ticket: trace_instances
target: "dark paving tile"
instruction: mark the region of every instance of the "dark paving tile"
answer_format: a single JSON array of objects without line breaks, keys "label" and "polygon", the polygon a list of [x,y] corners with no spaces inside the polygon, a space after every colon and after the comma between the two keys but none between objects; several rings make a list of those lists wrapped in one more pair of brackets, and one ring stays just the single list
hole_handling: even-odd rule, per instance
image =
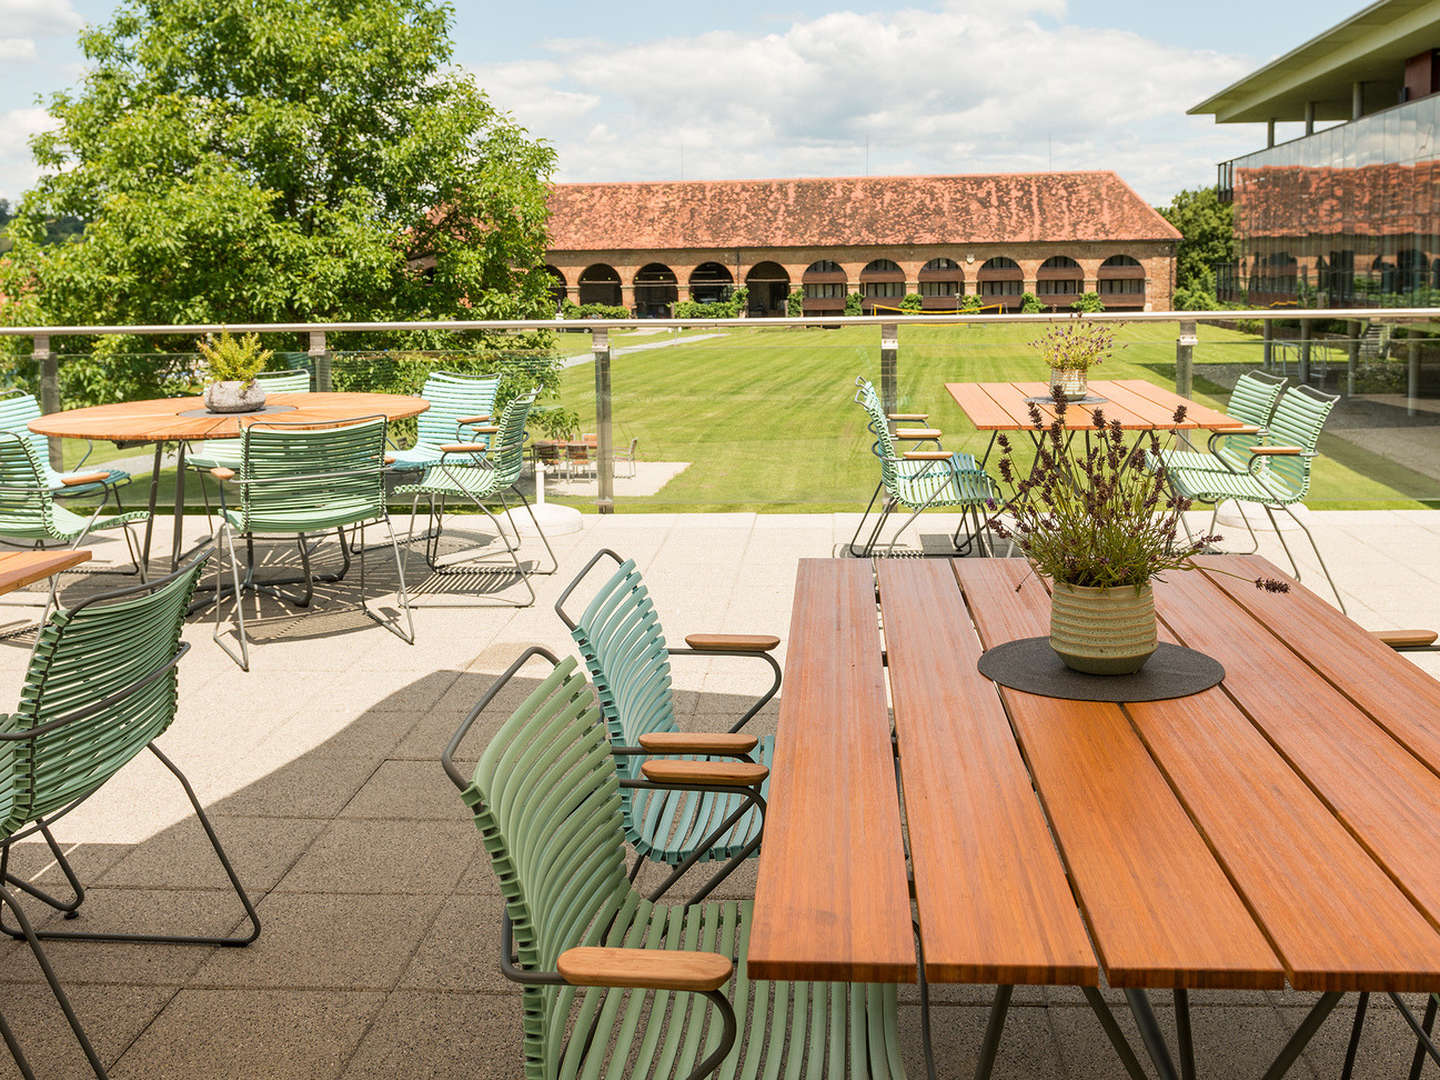
[{"label": "dark paving tile", "polygon": [[[328,736],[311,751],[327,755],[362,757],[388,756],[405,737],[422,715],[423,709],[396,711],[379,711],[373,707],[362,715],[346,720],[343,726]],[[299,715],[285,722],[268,737],[270,742],[284,744],[286,740],[305,740],[313,731],[316,721],[313,714],[308,716],[303,710]]]},{"label": "dark paving tile", "polygon": [[[1021,1005],[1010,1010],[996,1060],[994,1080],[1062,1080],[1066,1075],[1054,1035],[1048,1023],[1046,1009]],[[937,1075],[942,1080],[968,1078],[974,1075],[989,1014],[989,1008],[957,1005],[932,1007],[931,1020]],[[917,1006],[902,1006],[900,1015],[902,1040],[907,1068],[915,1076],[924,1076]],[[1072,1075],[1111,1076],[1108,1072]]]},{"label": "dark paving tile", "polygon": [[519,994],[498,995],[397,991],[389,997],[343,1075],[346,1080],[390,1080],[397,1077],[425,1077],[431,1080],[513,1080],[523,1074],[521,1007]]},{"label": "dark paving tile", "polygon": [[494,872],[492,860],[481,845],[453,890],[459,894],[472,894],[499,895],[499,884]]},{"label": "dark paving tile", "polygon": [[223,949],[208,957],[190,981],[191,986],[228,987],[263,986],[298,989],[390,989],[397,982],[443,901],[437,896],[340,896],[273,893],[258,906],[263,929],[260,938],[246,949]]},{"label": "dark paving tile", "polygon": [[[1384,996],[1372,995],[1354,1067],[1353,1080],[1398,1080],[1409,1075],[1417,1040],[1397,1009],[1378,1007]],[[1353,1026],[1357,995],[1347,995],[1330,1015],[1306,1048],[1305,1059],[1319,1078],[1339,1077]],[[1286,1008],[1281,1010],[1283,1021],[1292,1032],[1303,1022],[1308,1010],[1301,1008]],[[1428,1062],[1422,1075],[1433,1077],[1440,1074],[1434,1062]],[[1423,1013],[1416,1013],[1417,1019],[1423,1018]]]},{"label": "dark paving tile", "polygon": [[380,757],[347,757],[310,753],[290,762],[206,809],[213,816],[237,816],[327,818],[337,815],[380,765]]},{"label": "dark paving tile", "polygon": [[498,896],[458,895],[447,899],[401,978],[398,986],[411,990],[503,993],[517,991],[516,984],[509,982],[500,972],[500,929],[502,902]]},{"label": "dark paving tile", "polygon": [[[93,1080],[94,1074],[48,986],[40,985],[6,985],[3,1012],[36,1076],[51,1080]],[[178,988],[128,985],[76,985],[65,990],[98,1056],[108,1068],[158,1014]],[[22,1076],[7,1052],[0,1048],[0,1077],[8,1080]]]},{"label": "dark paving tile", "polygon": [[[230,888],[229,880],[197,818],[192,817],[135,846],[99,879],[105,886],[182,889],[191,888]],[[245,889],[254,896],[273,888],[327,824],[320,819],[227,817],[211,822]]]},{"label": "dark paving tile", "polygon": [[394,820],[428,820],[463,821],[471,817],[457,790],[442,768],[438,754],[432,760],[393,760],[384,762],[340,813],[342,818],[370,818]]},{"label": "dark paving tile", "polygon": [[382,993],[244,989],[187,989],[182,990],[127,1052],[113,1071],[114,1078],[195,1077],[241,1077],[270,1080],[323,1080],[339,1076],[371,1018],[385,1002]]},{"label": "dark paving tile", "polygon": [[478,830],[468,821],[392,821],[365,819],[338,819],[329,825],[275,888],[281,892],[356,893],[450,893],[482,844]]},{"label": "dark paving tile", "polygon": [[369,708],[371,712],[396,712],[417,715],[427,712],[452,688],[462,673],[455,670],[441,670],[424,675],[400,689],[387,695]]},{"label": "dark paving tile", "polygon": [[[52,885],[64,887],[67,880],[46,843],[26,841],[13,845],[10,854],[9,873],[47,889]],[[132,850],[131,844],[61,844],[66,858],[84,886],[99,881],[105,871]]]}]

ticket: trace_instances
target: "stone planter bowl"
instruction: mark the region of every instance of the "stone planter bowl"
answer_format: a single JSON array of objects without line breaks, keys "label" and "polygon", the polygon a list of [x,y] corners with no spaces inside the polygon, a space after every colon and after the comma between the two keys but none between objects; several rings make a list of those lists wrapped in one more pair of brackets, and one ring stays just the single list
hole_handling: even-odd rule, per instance
[{"label": "stone planter bowl", "polygon": [[205,405],[209,411],[217,413],[234,413],[256,411],[264,406],[266,395],[262,386],[255,379],[247,382],[237,381],[219,381],[208,384],[205,388],[203,396]]},{"label": "stone planter bowl", "polygon": [[1156,650],[1158,641],[1152,589],[1148,582],[1138,590],[1132,585],[1098,588],[1053,582],[1050,644],[1065,665],[1074,670],[1091,674],[1127,674],[1137,672]]}]

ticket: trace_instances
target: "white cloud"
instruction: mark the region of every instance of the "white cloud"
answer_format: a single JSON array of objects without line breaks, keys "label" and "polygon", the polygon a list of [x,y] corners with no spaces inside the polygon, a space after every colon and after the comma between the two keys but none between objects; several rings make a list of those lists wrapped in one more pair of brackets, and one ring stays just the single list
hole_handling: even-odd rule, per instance
[{"label": "white cloud", "polygon": [[1153,202],[1165,200],[1180,187],[1208,183],[1214,162],[1256,147],[1253,130],[1216,128],[1211,118],[1184,117],[1185,109],[1251,69],[1243,58],[1164,45],[1129,31],[1064,26],[1065,0],[1033,0],[1017,4],[959,0],[926,10],[912,8],[876,14],[833,12],[763,36],[720,31],[618,47],[564,40],[544,42],[545,56],[476,70],[495,102],[558,148],[560,177],[567,180],[662,179],[679,176],[682,143],[686,178],[856,174],[865,171],[867,138],[871,173],[929,173],[1113,168]]},{"label": "white cloud", "polygon": [[21,193],[31,185],[39,174],[39,170],[35,167],[28,143],[31,136],[54,127],[53,119],[46,110],[38,108],[26,108],[0,112],[0,197],[15,202]]},{"label": "white cloud", "polygon": [[6,33],[28,38],[72,34],[83,25],[84,20],[74,8],[71,0],[0,0],[0,26],[4,27]]},{"label": "white cloud", "polygon": [[27,61],[35,59],[37,55],[36,44],[34,40],[26,38],[0,38],[0,61]]}]

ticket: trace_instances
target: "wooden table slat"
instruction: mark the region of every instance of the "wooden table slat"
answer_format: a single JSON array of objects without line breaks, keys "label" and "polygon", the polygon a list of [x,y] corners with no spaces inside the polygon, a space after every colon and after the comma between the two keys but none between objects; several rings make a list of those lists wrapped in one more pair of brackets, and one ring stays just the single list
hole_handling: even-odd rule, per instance
[{"label": "wooden table slat", "polygon": [[974,427],[980,430],[1015,430],[1016,418],[987,393],[982,383],[946,383],[945,388],[960,407]]},{"label": "wooden table slat", "polygon": [[1170,416],[1181,403],[1186,406],[1188,419],[1195,422],[1197,426],[1211,430],[1222,430],[1229,427],[1244,426],[1242,422],[1224,413],[1182,396],[1174,391],[1142,379],[1114,380],[1107,385],[1113,388],[1137,395],[1157,404]]},{"label": "wooden table slat", "polygon": [[866,561],[804,559],[799,563],[755,903],[755,915],[747,957],[751,979],[822,979],[885,982],[914,981],[917,964],[872,572]]},{"label": "wooden table slat", "polygon": [[[1108,384],[1096,381],[1089,384],[1091,395],[1106,397],[1105,403],[1094,405],[1071,403],[1066,410],[1066,429],[1076,431],[1094,429],[1093,414],[1097,408],[1101,410],[1107,422],[1119,420],[1123,429],[1131,431],[1142,431],[1165,425],[1169,417],[1160,415],[1152,408],[1138,411],[1110,398]],[[1014,382],[1015,391],[1024,398],[1049,395],[1050,389],[1047,382]],[[1053,418],[1054,412],[1053,406],[1040,406],[1047,422]]]},{"label": "wooden table slat", "polygon": [[927,977],[934,982],[1097,985],[1098,967],[1063,868],[994,685],[975,668],[980,649],[950,568],[940,561],[881,560],[878,569],[907,819]]},{"label": "wooden table slat", "polygon": [[[1282,966],[1119,705],[1066,701],[1005,690],[1004,697],[1110,983],[1120,987],[1278,988],[1284,983]],[[1028,569],[1020,560],[955,560],[953,564],[984,645],[1047,632],[1048,597],[1034,578],[1015,591]]]},{"label": "wooden table slat", "polygon": [[0,595],[11,592],[69,569],[92,559],[91,549],[0,552]]}]

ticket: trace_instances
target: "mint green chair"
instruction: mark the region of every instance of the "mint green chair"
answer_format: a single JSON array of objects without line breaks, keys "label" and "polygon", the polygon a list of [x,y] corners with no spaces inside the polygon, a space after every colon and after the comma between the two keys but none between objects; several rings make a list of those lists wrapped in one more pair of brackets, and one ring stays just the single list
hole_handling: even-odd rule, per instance
[{"label": "mint green chair", "polygon": [[417,417],[417,436],[413,447],[391,450],[391,472],[411,472],[420,471],[446,457],[442,447],[451,444],[469,442],[488,445],[489,436],[474,430],[491,424],[500,376],[470,376],[436,371],[428,376],[420,394],[430,406]]},{"label": "mint green chair", "polygon": [[94,447],[91,443],[76,469],[58,472],[49,463],[49,438],[30,432],[28,424],[43,415],[34,395],[15,388],[0,394],[0,430],[13,432],[30,442],[50,490],[59,498],[86,497],[98,494],[115,501],[117,512],[124,512],[117,489],[131,483],[132,476],[126,471],[98,467],[90,469],[82,468]]},{"label": "mint green chair", "polygon": [[[1283,510],[1305,534],[1342,612],[1346,609],[1311,532],[1291,508],[1308,495],[1316,449],[1322,429],[1339,398],[1300,384],[1282,392],[1268,426],[1267,443],[1251,446],[1245,469],[1232,471],[1179,467],[1163,470],[1173,492],[1184,499],[1215,504],[1208,533],[1213,534],[1219,502],[1229,499],[1239,504],[1257,504],[1265,511],[1299,581],[1301,572],[1274,514]],[[1258,549],[1258,538],[1241,512],[1252,540],[1252,551]]]},{"label": "mint green chair", "polygon": [[[197,441],[188,445],[186,458],[187,466],[205,472],[221,467],[239,470],[243,452],[240,438]],[[262,372],[256,376],[256,380],[268,393],[305,393],[311,390],[311,378],[308,370],[278,372]]]},{"label": "mint green chair", "polygon": [[[901,451],[874,386],[862,377],[856,377],[854,401],[867,412],[867,427],[876,438],[872,450],[881,465],[881,478],[849,544],[850,555],[869,558],[880,545],[892,553],[901,534],[927,509],[960,509],[963,518],[953,541],[958,552],[964,554],[974,546],[986,552],[982,514],[996,493],[993,483],[970,454],[942,451],[935,436],[922,440],[935,443],[936,450]],[[885,546],[878,543],[886,520],[898,508],[912,511]],[[857,546],[863,527],[883,490],[885,497],[874,526],[863,545]],[[971,523],[970,534],[962,543],[960,533],[968,519]]]},{"label": "mint green chair", "polygon": [[[1268,435],[1268,425],[1278,399],[1286,383],[1286,378],[1259,371],[1243,373],[1237,380],[1225,410],[1228,415],[1247,425],[1233,433],[1218,431],[1211,434],[1206,451],[1182,450],[1161,450],[1157,460],[1168,469],[1205,470],[1232,472],[1245,472],[1249,467],[1252,447],[1263,444]],[[1148,455],[1153,467],[1155,455]]]},{"label": "mint green chair", "polygon": [[[782,669],[770,654],[780,639],[766,635],[690,635],[685,648],[668,647],[650,594],[633,559],[625,559],[610,549],[601,549],[559,596],[554,608],[576,642],[593,681],[622,778],[637,779],[643,757],[653,754],[641,745],[657,734],[676,736],[681,730],[675,718],[670,671],[671,656],[740,656],[762,660],[772,672],[772,683],[728,731],[737,735],[780,690]],[[758,813],[747,810],[737,795],[721,793],[626,792],[621,793],[627,839],[643,858],[673,865],[676,880],[696,862],[729,860],[721,877],[758,850],[762,822]],[[603,558],[618,566],[578,616],[572,618],[564,608],[573,592]],[[772,734],[738,744],[733,752],[699,759],[739,758],[768,766],[775,746]]]},{"label": "mint green chair", "polygon": [[[155,743],[176,717],[179,660],[190,647],[180,640],[186,612],[208,554],[204,553],[164,578],[84,599],[72,607],[59,607],[42,627],[33,650],[16,711],[0,717],[0,930],[27,943],[97,1078],[107,1074],[52,967],[41,942],[50,939],[243,947],[257,938],[260,928],[258,916],[188,780]],[[16,890],[25,892],[73,919],[79,915],[86,892],[50,831],[51,824],[97,792],[122,767],[148,749],[181,784],[245,912],[248,927],[224,936],[76,931],[35,927],[18,902]],[[74,896],[61,900],[11,874],[9,859],[14,842],[36,834],[45,839]],[[12,1031],[0,1022],[0,1029],[24,1077],[34,1076]],[[18,925],[3,920],[7,908]]]},{"label": "mint green chair", "polygon": [[[414,520],[420,497],[428,499],[429,511],[425,541],[425,559],[433,574],[472,574],[497,569],[497,563],[480,553],[441,560],[439,550],[447,498],[467,501],[491,520],[519,580],[527,588],[528,601],[507,601],[521,607],[534,605],[536,595],[529,579],[532,574],[552,574],[559,564],[534,512],[518,484],[525,458],[526,421],[538,391],[532,390],[508,401],[495,424],[475,425],[470,430],[487,442],[452,442],[439,445],[441,459],[427,465],[420,482],[395,487],[395,494],[413,496],[410,541],[414,541]],[[527,512],[550,558],[550,569],[542,569],[520,561],[521,536],[514,522],[507,491],[515,496]],[[497,502],[503,507],[514,535],[514,543],[488,504]]]},{"label": "mint green chair", "polygon": [[[753,981],[745,968],[754,901],[704,902],[705,890],[684,905],[663,901],[663,892],[644,897],[626,880],[622,792],[629,789],[681,791],[700,787],[621,778],[604,729],[601,706],[571,657],[561,661],[537,646],[523,653],[463,722],[441,756],[444,767],[472,815],[493,865],[505,904],[501,927],[501,971],[523,987],[524,1076],[529,1080],[565,1078],[768,1078],[789,1077],[904,1078],[897,1033],[896,985]],[[466,733],[523,666],[539,656],[554,666],[496,733],[469,775],[456,764]],[[706,975],[682,984],[666,976],[666,954],[682,954]],[[567,981],[581,965],[589,969],[586,986]],[[745,797],[764,810],[754,786],[744,786]]]},{"label": "mint green chair", "polygon": [[[405,582],[404,565],[384,495],[386,418],[380,415],[320,427],[279,422],[255,422],[241,435],[242,454],[240,474],[222,467],[212,471],[220,483],[220,525],[213,540],[217,551],[223,542],[228,550],[240,651],[237,655],[221,638],[221,563],[217,560],[214,640],[245,670],[250,670],[242,593],[248,590],[274,590],[278,582],[256,582],[253,557],[241,583],[233,538],[295,538],[301,556],[304,596],[290,602],[305,608],[312,600],[314,582],[308,538],[337,533],[345,566],[329,580],[340,580],[350,566],[350,549],[344,530],[360,526],[360,605],[365,614],[408,643],[414,643],[413,622]],[[399,616],[386,620],[366,606],[364,525],[382,522],[388,530],[398,576],[398,598],[406,624],[402,630]],[[239,495],[238,507],[227,505],[226,487],[233,487]]]}]

